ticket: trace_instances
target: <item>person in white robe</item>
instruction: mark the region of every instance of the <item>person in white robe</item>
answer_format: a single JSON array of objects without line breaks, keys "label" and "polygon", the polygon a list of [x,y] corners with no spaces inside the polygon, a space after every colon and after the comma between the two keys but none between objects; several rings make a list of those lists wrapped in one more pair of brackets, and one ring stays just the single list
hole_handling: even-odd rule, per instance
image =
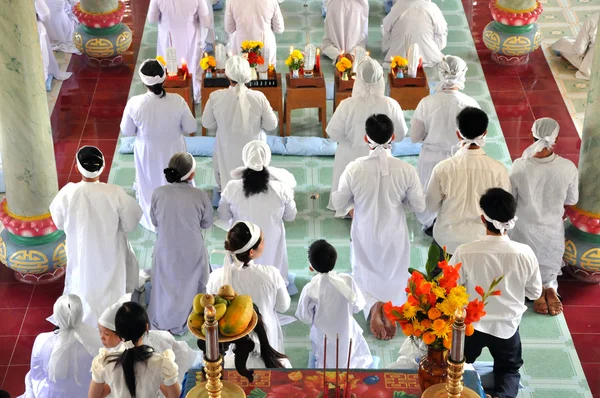
[{"label": "person in white robe", "polygon": [[76,0],[45,0],[50,11],[50,18],[44,22],[53,51],[61,51],[67,53],[79,54],[79,52],[74,45],[73,40],[73,34],[78,24],[67,14],[67,8],[75,5],[79,2]]},{"label": "person in white robe", "polygon": [[290,222],[295,219],[297,212],[293,189],[296,185],[296,181],[292,174],[286,170],[269,166],[271,159],[271,152],[269,147],[265,142],[256,140],[246,144],[243,149],[242,156],[244,166],[233,170],[231,174],[234,179],[230,180],[222,193],[218,209],[219,218],[231,225],[238,221],[244,220],[257,224],[263,232],[265,237],[265,249],[260,257],[255,260],[263,264],[271,265],[278,269],[288,286],[288,261],[284,221]]},{"label": "person in white robe", "polygon": [[203,231],[209,228],[213,221],[213,210],[211,200],[207,193],[191,185],[196,172],[196,162],[191,154],[180,152],[172,157],[164,173],[169,184],[156,189],[153,195],[150,214],[158,235],[156,240],[151,273],[152,286],[148,311],[152,328],[167,331],[178,336],[187,332],[187,319],[191,311],[194,298],[197,294],[204,292],[210,271],[209,256],[204,243]]},{"label": "person in white robe", "polygon": [[271,64],[276,65],[277,47],[275,33],[280,34],[284,32],[284,19],[281,12],[278,0],[231,0],[226,2],[224,21],[224,30],[230,35],[230,50],[234,55],[241,54],[241,45],[243,41],[259,41],[263,42],[264,46],[262,50],[262,55],[266,64]]},{"label": "person in white robe", "polygon": [[99,178],[104,168],[104,158],[98,147],[84,146],[78,152],[76,158],[78,171],[82,174],[82,181],[77,183],[69,183],[60,190],[50,205],[50,212],[57,229],[65,231],[66,237],[67,264],[64,294],[75,294],[82,298],[84,307],[84,322],[95,327],[97,323],[97,319],[104,309],[126,293],[133,292],[138,283],[139,275],[138,262],[126,235],[136,229],[142,214],[141,207],[118,185],[100,183]]},{"label": "person in white robe", "polygon": [[410,0],[396,3],[383,21],[382,51],[387,52],[383,66],[388,67],[392,56],[401,56],[406,57],[407,53],[406,43],[413,44],[418,44],[424,67],[430,67],[440,62],[445,57],[441,51],[445,48],[447,43],[448,27],[444,17],[438,6],[430,0]]},{"label": "person in white robe", "polygon": [[[202,362],[202,352],[191,348],[185,341],[176,341],[172,334],[166,331],[150,330],[143,337],[143,344],[151,347],[157,352],[163,352],[169,349],[172,350],[175,356],[174,360],[178,367],[179,376],[179,380],[183,380],[186,372],[195,364]],[[118,352],[122,349],[123,342],[116,333],[115,319],[118,311],[125,302],[131,301],[131,294],[127,294],[117,302],[106,309],[99,318],[98,325],[102,342],[105,348],[109,352]]]},{"label": "person in white robe", "polygon": [[556,121],[550,118],[542,118],[535,121],[532,127],[531,136],[534,143],[524,151],[522,156],[513,163],[509,174],[512,187],[512,192],[517,202],[517,216],[519,220],[509,235],[515,241],[526,244],[532,248],[538,260],[544,289],[542,296],[534,304],[534,309],[541,314],[559,315],[562,311],[562,305],[557,294],[558,288],[557,277],[562,274],[563,258],[565,241],[563,216],[565,206],[575,205],[579,197],[577,167],[569,160],[554,153],[551,149],[557,140],[560,127]]},{"label": "person in white robe", "polygon": [[202,52],[204,45],[198,46],[202,30],[212,28],[212,7],[209,8],[206,0],[150,0],[148,12],[148,22],[158,23],[157,55],[166,58],[166,49],[172,47],[176,48],[178,67],[182,67],[182,59],[186,61],[194,80],[193,84],[194,98],[198,99],[200,95],[201,71],[199,64],[202,57]]},{"label": "person in white robe", "polygon": [[340,177],[349,163],[357,158],[369,155],[369,147],[365,140],[365,122],[372,114],[383,114],[388,116],[394,124],[395,141],[402,141],[408,130],[401,107],[394,99],[385,96],[385,87],[386,81],[382,67],[377,61],[367,56],[357,67],[356,78],[350,98],[342,100],[329,121],[326,131],[329,137],[338,144],[335,154],[331,187],[331,193],[327,209],[335,210],[332,200],[333,193],[338,190],[338,185]]},{"label": "person in white robe", "polygon": [[335,62],[338,56],[342,53],[348,52],[358,46],[366,48],[368,36],[368,28],[369,4],[367,0],[330,0],[326,3],[329,10],[325,19],[325,33],[321,47],[322,53],[331,59]]},{"label": "person in white robe", "polygon": [[266,141],[265,131],[274,130],[277,126],[277,118],[265,95],[258,91],[249,89],[244,85],[251,80],[250,67],[247,60],[241,56],[232,56],[227,60],[225,72],[231,83],[229,88],[212,92],[202,114],[202,123],[204,127],[210,130],[216,129],[213,165],[218,191],[221,192],[231,178],[230,173],[235,169],[243,166],[242,155],[242,150],[247,143],[254,140]]},{"label": "person in white robe", "polygon": [[391,155],[391,143],[394,138],[394,125],[391,119],[385,115],[372,115],[365,123],[366,139],[371,150],[369,154],[350,163],[341,176],[338,190],[333,193],[333,204],[338,214],[347,214],[350,208],[355,208],[351,231],[351,256],[353,275],[358,286],[365,297],[364,315],[366,319],[371,318],[371,330],[377,338],[389,340],[395,336],[396,326],[383,316],[382,307],[383,303],[391,301],[400,305],[406,298],[405,288],[410,275],[408,269],[410,262],[410,245],[406,220],[405,207],[416,213],[425,210],[425,198],[415,167]]},{"label": "person in white robe", "polygon": [[[466,106],[480,108],[476,100],[460,92],[465,86],[465,75],[468,69],[467,64],[459,57],[448,55],[438,65],[439,82],[434,93],[422,99],[416,109],[411,120],[410,138],[413,143],[419,142],[423,143],[417,163],[417,170],[422,186],[426,189],[434,167],[440,162],[453,156],[452,149],[455,145],[457,128],[456,117]],[[431,228],[437,214],[433,212],[424,211],[415,215],[425,231]]]},{"label": "person in white robe", "polygon": [[576,38],[568,37],[561,38],[551,46],[552,50],[558,53],[578,69],[575,75],[577,79],[582,79],[589,80],[592,66],[595,44],[600,16],[600,13],[595,13],[586,20],[581,27]]},{"label": "person in white robe", "polygon": [[51,16],[51,12],[45,0],[35,0],[35,7],[37,18],[37,24],[40,43],[42,60],[44,73],[44,83],[48,91],[50,90],[49,83],[50,85],[49,77],[63,81],[68,79],[73,74],[70,72],[64,72],[60,70],[55,56],[52,47],[48,33],[44,23],[49,21]]},{"label": "person in white robe", "polygon": [[38,334],[33,345],[31,360],[31,367],[25,378],[25,393],[19,398],[61,398],[86,397],[91,379],[90,369],[94,355],[98,354],[101,344],[97,332],[94,328],[82,322],[84,310],[81,299],[76,295],[71,294],[59,297],[53,307],[53,320],[56,324],[57,331]]},{"label": "person in white robe", "polygon": [[437,218],[433,228],[434,242],[441,247],[446,247],[446,253],[452,255],[459,245],[483,238],[485,234],[485,227],[480,220],[479,198],[490,188],[498,187],[510,191],[511,187],[506,167],[498,161],[488,156],[482,148],[485,144],[485,137],[487,133],[488,117],[482,110],[472,107],[465,107],[457,117],[459,147],[454,156],[439,163],[434,167],[426,192],[427,212],[437,212]]},{"label": "person in white robe", "polygon": [[134,153],[136,176],[134,187],[138,201],[143,211],[141,225],[148,230],[155,232],[155,228],[151,220],[150,214],[152,194],[156,188],[168,184],[162,171],[175,153],[188,151],[183,137],[193,134],[197,128],[197,123],[184,99],[179,94],[165,93],[163,84],[167,76],[165,68],[157,60],[145,60],[140,67],[139,74],[143,84],[149,89],[147,93],[135,96],[129,99],[125,108],[120,126],[121,132],[124,136],[135,136]]},{"label": "person in white robe", "polygon": [[[313,352],[316,359],[315,368],[334,367],[336,362],[336,352],[339,352],[337,359],[341,364],[348,364],[348,347],[352,340],[352,349],[350,361],[350,367],[354,369],[369,368],[374,362],[362,329],[352,315],[362,311],[365,304],[364,297],[350,274],[337,274],[334,270],[337,258],[337,253],[334,247],[324,240],[317,240],[309,246],[308,255],[311,272],[318,272],[302,290],[295,315],[302,322],[311,326],[310,337]],[[327,346],[328,358],[324,358],[324,336],[328,336]],[[336,351],[336,344],[339,336],[339,350]]]},{"label": "person in white robe", "polygon": [[258,307],[262,315],[267,331],[269,343],[277,351],[283,354],[284,350],[283,334],[277,313],[283,313],[289,309],[291,301],[283,278],[277,269],[273,266],[255,264],[253,260],[261,256],[265,245],[265,239],[263,233],[257,225],[249,222],[240,221],[233,225],[227,234],[225,245],[226,253],[223,267],[213,271],[210,275],[206,290],[210,294],[216,294],[221,286],[230,285],[239,294],[250,295],[254,304]]}]

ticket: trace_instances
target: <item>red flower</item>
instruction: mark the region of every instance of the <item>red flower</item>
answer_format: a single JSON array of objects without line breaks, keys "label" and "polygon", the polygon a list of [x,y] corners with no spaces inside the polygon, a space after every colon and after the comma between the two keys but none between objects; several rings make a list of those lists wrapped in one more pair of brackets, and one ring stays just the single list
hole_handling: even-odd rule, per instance
[{"label": "red flower", "polygon": [[478,294],[482,297],[486,294],[485,293],[482,287],[480,286],[476,286],[475,289]]},{"label": "red flower", "polygon": [[492,292],[491,295],[494,296],[501,296],[501,292],[500,290],[496,290]]},{"label": "red flower", "polygon": [[251,66],[257,65],[258,64],[262,64],[264,63],[264,59],[256,53],[254,52],[249,52],[248,55],[248,61]]},{"label": "red flower", "polygon": [[470,324],[479,321],[482,317],[486,315],[486,313],[484,310],[484,306],[485,306],[484,302],[480,302],[479,299],[476,299],[470,302],[469,302],[466,309],[467,315],[465,319],[465,324]]},{"label": "red flower", "polygon": [[458,271],[459,271],[463,263],[459,263],[453,266],[449,265],[446,261],[438,262],[438,267],[443,270],[443,276],[439,280],[439,285],[445,289],[449,293],[452,288],[456,287],[458,283],[459,275]]},{"label": "red flower", "polygon": [[386,317],[392,322],[399,322],[401,319],[401,309],[393,306],[391,301],[386,303],[383,306],[383,310]]}]

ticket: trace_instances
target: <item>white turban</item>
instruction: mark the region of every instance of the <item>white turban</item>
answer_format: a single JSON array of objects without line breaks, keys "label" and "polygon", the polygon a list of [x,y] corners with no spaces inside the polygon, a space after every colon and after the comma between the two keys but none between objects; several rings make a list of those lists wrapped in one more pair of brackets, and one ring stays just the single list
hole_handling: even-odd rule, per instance
[{"label": "white turban", "polygon": [[382,177],[389,175],[388,161],[387,158],[389,157],[392,146],[391,144],[392,138],[385,143],[384,144],[380,144],[374,141],[369,137],[367,136],[368,143],[371,150],[369,157],[378,157]]},{"label": "white turban", "polygon": [[375,60],[367,56],[366,56],[358,66],[356,70],[356,79],[353,86],[352,95],[354,97],[364,97],[367,102],[374,96],[384,96],[385,92],[385,80],[382,66]]},{"label": "white turban", "polygon": [[103,171],[105,166],[103,153],[96,147],[92,146],[83,146],[78,151],[76,157],[78,171],[83,175],[81,176],[92,179],[100,176]]},{"label": "white turban", "polygon": [[243,130],[241,133],[248,133],[249,125],[249,104],[246,96],[248,89],[245,84],[251,81],[251,71],[250,66],[246,58],[237,55],[229,58],[226,62],[225,69],[225,73],[228,78],[237,83],[235,88],[238,101],[236,109],[233,116],[233,121],[241,119],[241,122]]},{"label": "white turban", "polygon": [[106,309],[103,312],[98,319],[98,323],[102,326],[116,333],[116,329],[115,322],[116,314],[123,304],[130,301],[133,294],[129,293],[120,298],[117,302],[113,304]]},{"label": "white turban", "polygon": [[532,135],[538,140],[524,150],[522,157],[524,160],[532,157],[537,153],[546,148],[551,150],[555,143],[560,129],[558,122],[550,118],[540,118],[535,121],[532,127]]},{"label": "white turban", "polygon": [[247,252],[256,245],[261,236],[261,229],[254,223],[243,221],[237,221],[232,227],[240,223],[245,224],[249,229],[251,236],[248,242],[240,249],[233,251],[227,251],[224,261],[223,270],[223,285],[230,285],[232,281],[232,271],[233,267],[239,268],[243,268],[243,263],[237,259],[236,255]]},{"label": "white turban", "polygon": [[271,150],[266,142],[258,140],[253,140],[244,146],[242,153],[242,159],[245,166],[236,168],[230,173],[233,179],[242,179],[244,170],[249,169],[256,171],[261,171],[266,168],[268,170],[270,177],[283,183],[291,188],[295,188],[297,183],[293,175],[288,171],[284,169],[273,167],[269,167],[271,159]]},{"label": "white turban", "polygon": [[468,69],[466,62],[460,58],[455,56],[447,55],[438,65],[438,72],[440,81],[436,87],[435,91],[437,92],[446,89],[457,87],[461,90],[465,88],[465,76]]},{"label": "white turban", "polygon": [[512,219],[506,222],[503,222],[495,220],[490,217],[482,211],[483,215],[485,219],[493,225],[496,229],[500,231],[501,234],[504,234],[505,231],[512,230],[514,227],[518,218],[516,216]]},{"label": "white turban", "polygon": [[[167,72],[164,66],[158,61],[154,59],[146,59],[141,65],[138,71],[140,77],[143,84],[147,86],[153,86],[157,84],[164,83],[167,76]],[[163,70],[163,76],[159,76],[157,75],[153,76],[149,76],[142,73],[142,69],[146,64],[151,62],[155,62],[159,64]]]}]

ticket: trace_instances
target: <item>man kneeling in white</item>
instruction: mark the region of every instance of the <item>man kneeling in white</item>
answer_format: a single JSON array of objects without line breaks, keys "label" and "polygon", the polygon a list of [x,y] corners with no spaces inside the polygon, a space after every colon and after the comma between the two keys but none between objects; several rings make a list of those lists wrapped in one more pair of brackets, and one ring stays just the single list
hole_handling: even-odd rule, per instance
[{"label": "man kneeling in white", "polygon": [[600,13],[596,13],[584,22],[578,34],[577,38],[564,37],[553,44],[551,48],[558,53],[578,69],[575,76],[580,79],[589,80],[591,71],[595,43],[600,15]]}]

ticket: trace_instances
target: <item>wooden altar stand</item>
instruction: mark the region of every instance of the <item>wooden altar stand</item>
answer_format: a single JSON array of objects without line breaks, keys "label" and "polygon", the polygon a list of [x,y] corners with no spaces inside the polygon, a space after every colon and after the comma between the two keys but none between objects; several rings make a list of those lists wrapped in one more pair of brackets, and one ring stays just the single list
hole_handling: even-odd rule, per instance
[{"label": "wooden altar stand", "polygon": [[327,110],[326,107],[326,89],[324,79],[322,75],[317,76],[310,78],[293,79],[299,81],[293,83],[302,85],[301,81],[306,81],[307,85],[313,85],[308,87],[292,87],[289,71],[286,75],[286,93],[284,106],[285,110],[286,135],[291,136],[291,111],[295,109],[314,108],[318,108],[319,121],[321,124],[323,137],[326,137]]},{"label": "wooden altar stand", "polygon": [[420,100],[429,95],[430,93],[427,77],[422,69],[420,69],[416,78],[408,78],[396,79],[391,71],[388,75],[388,81],[390,89],[390,93],[389,96],[398,102],[403,110],[415,110]]},{"label": "wooden altar stand", "polygon": [[169,93],[178,94],[184,98],[189,107],[191,111],[193,116],[195,117],[195,110],[193,90],[193,76],[189,73],[184,79],[184,75],[178,75],[176,79],[169,79],[168,76],[163,85],[164,90]]},{"label": "wooden altar stand", "polygon": [[347,98],[351,97],[354,81],[353,77],[346,81],[342,81],[339,73],[336,71],[334,74],[334,96],[333,111],[335,111],[341,101]]}]

